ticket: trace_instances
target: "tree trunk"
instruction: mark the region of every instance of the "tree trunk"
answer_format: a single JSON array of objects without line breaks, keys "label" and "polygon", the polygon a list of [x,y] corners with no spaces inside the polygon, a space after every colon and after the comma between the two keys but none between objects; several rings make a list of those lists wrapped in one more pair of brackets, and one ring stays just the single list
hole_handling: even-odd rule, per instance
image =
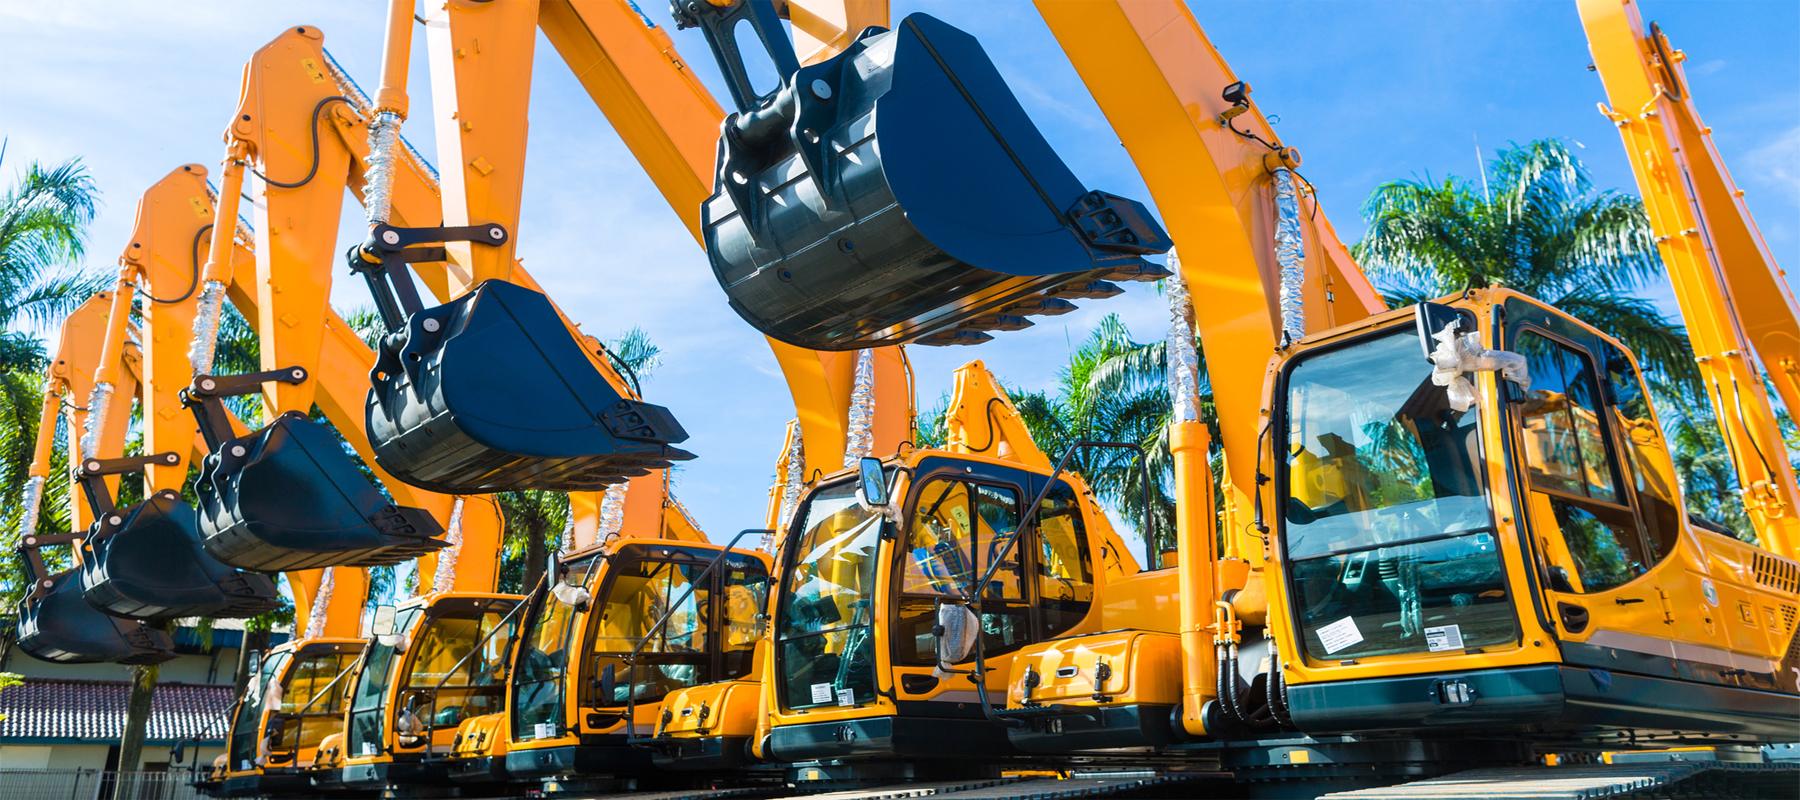
[{"label": "tree trunk", "polygon": [[266,654],[271,637],[271,631],[267,629],[245,630],[240,644],[234,682],[234,698],[242,697],[250,677],[249,653],[260,651]]},{"label": "tree trunk", "polygon": [[545,536],[546,530],[541,520],[533,520],[528,526],[526,532],[526,544],[522,569],[522,578],[521,593],[531,593],[542,577],[547,561]]},{"label": "tree trunk", "polygon": [[[153,696],[160,669],[157,665],[133,667],[126,723],[120,742],[120,752],[118,766],[120,772],[137,771],[147,730]],[[115,783],[115,798],[123,798],[136,787],[122,780]]]}]

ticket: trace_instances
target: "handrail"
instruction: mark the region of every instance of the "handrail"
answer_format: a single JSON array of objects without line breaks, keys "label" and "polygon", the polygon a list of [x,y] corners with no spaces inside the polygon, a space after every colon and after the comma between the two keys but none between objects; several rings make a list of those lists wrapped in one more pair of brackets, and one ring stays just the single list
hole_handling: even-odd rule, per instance
[{"label": "handrail", "polygon": [[624,659],[627,665],[627,701],[625,719],[627,742],[632,747],[644,747],[643,740],[636,737],[635,714],[635,674],[636,662],[644,647],[663,629],[676,610],[682,605],[747,534],[773,535],[775,530],[758,528],[741,530],[696,577],[690,580],[686,591],[667,608],[663,614],[639,640],[638,644]]}]

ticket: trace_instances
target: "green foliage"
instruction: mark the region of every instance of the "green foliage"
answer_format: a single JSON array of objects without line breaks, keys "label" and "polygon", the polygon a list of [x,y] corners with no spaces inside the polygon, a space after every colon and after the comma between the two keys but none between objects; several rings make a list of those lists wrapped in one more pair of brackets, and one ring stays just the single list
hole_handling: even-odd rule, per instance
[{"label": "green foliage", "polygon": [[[0,691],[17,686],[22,685],[23,679],[22,675],[16,673],[0,672]],[[0,721],[4,721],[8,718],[6,714],[0,712]]]},{"label": "green foliage", "polygon": [[[1117,314],[1103,318],[1072,352],[1060,372],[1054,392],[1031,392],[1003,385],[1036,444],[1054,463],[1079,441],[1108,441],[1138,444],[1147,454],[1148,484],[1132,450],[1084,448],[1070,459],[1070,469],[1081,475],[1101,499],[1117,508],[1120,521],[1145,538],[1151,558],[1174,542],[1173,462],[1167,435],[1170,407],[1166,386],[1166,341],[1137,342]],[[918,417],[913,440],[921,447],[942,447],[947,440],[946,416],[950,397],[944,396],[936,407]],[[1202,420],[1216,432],[1217,424],[1201,352]],[[1143,505],[1148,495],[1150,509],[1150,530],[1143,531]],[[1216,445],[1213,462],[1216,483],[1222,465]]]},{"label": "green foliage", "polygon": [[[1472,181],[1452,176],[1442,181],[1395,181],[1376,188],[1363,208],[1369,235],[1351,251],[1393,304],[1411,304],[1486,284],[1503,285],[1530,294],[1619,339],[1635,352],[1646,371],[1690,512],[1717,521],[1747,536],[1750,529],[1732,464],[1712,408],[1704,393],[1685,329],[1634,292],[1665,272],[1640,199],[1613,190],[1595,191],[1586,168],[1559,140],[1541,140],[1498,152],[1486,165],[1491,191],[1483,191]],[[1791,420],[1784,422],[1784,433],[1793,430]]]}]

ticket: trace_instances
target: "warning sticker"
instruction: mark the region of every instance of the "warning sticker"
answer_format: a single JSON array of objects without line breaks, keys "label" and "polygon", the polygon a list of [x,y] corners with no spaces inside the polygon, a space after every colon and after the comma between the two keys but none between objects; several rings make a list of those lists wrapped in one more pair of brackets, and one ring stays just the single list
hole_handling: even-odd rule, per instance
[{"label": "warning sticker", "polygon": [[836,699],[839,706],[849,707],[855,705],[854,690],[851,688],[842,688],[837,690]]},{"label": "warning sticker", "polygon": [[534,738],[539,739],[546,739],[555,738],[556,734],[556,724],[548,722],[543,722],[534,724]]},{"label": "warning sticker", "polygon": [[1317,629],[1317,634],[1323,646],[1328,654],[1334,654],[1365,640],[1352,617],[1346,617],[1338,621]]},{"label": "warning sticker", "polygon": [[828,703],[833,701],[833,686],[829,683],[816,683],[811,685],[810,689],[812,702],[817,703]]},{"label": "warning sticker", "polygon": [[1438,652],[1464,649],[1464,644],[1459,625],[1452,624],[1446,626],[1425,628],[1425,635],[1428,648],[1430,652]]}]

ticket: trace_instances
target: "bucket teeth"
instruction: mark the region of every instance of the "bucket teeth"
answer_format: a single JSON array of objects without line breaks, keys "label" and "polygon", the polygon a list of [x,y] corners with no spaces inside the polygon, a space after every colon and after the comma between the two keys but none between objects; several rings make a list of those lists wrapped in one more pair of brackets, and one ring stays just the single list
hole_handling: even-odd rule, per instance
[{"label": "bucket teeth", "polygon": [[1065,314],[1077,310],[1075,304],[1063,299],[1041,297],[1029,299],[1012,304],[1006,307],[1005,311],[1013,314],[1039,316],[1052,316]]},{"label": "bucket teeth", "polygon": [[1047,295],[1051,297],[1068,300],[1087,299],[1103,299],[1112,297],[1124,293],[1124,288],[1107,281],[1093,281],[1083,284],[1072,284],[1059,288]]},{"label": "bucket teeth", "polygon": [[1031,327],[1035,324],[1024,316],[1012,314],[992,314],[977,318],[965,324],[964,329],[982,331],[1015,331]]},{"label": "bucket teeth", "polygon": [[1141,262],[1118,268],[1104,277],[1110,280],[1121,281],[1152,282],[1170,277],[1174,274],[1164,267],[1148,262]]},{"label": "bucket teeth", "polygon": [[977,331],[967,330],[953,330],[936,333],[919,340],[917,344],[929,346],[950,346],[975,345],[990,341],[995,338],[989,334]]}]

